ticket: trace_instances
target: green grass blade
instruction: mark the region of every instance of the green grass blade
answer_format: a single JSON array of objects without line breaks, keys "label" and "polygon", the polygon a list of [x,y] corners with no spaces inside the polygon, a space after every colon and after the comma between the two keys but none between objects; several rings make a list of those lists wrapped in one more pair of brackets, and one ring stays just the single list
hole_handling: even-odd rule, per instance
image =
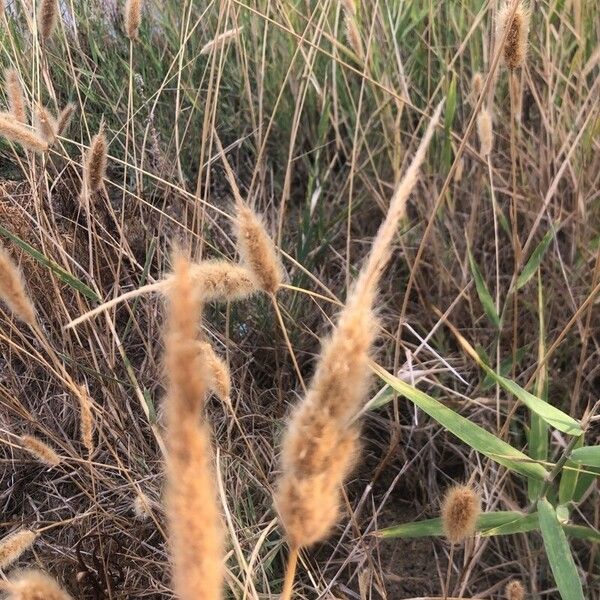
[{"label": "green grass blade", "polygon": [[566,536],[553,507],[547,499],[543,498],[537,502],[540,527],[549,563],[561,596],[563,600],[584,600],[582,587]]},{"label": "green grass blade", "polygon": [[576,525],[563,525],[563,529],[567,535],[574,538],[593,542],[594,543],[600,543],[600,531],[586,526]]},{"label": "green grass blade", "polygon": [[570,460],[578,464],[585,465],[597,468],[600,468],[600,446],[586,446],[577,448],[572,451],[570,456]]},{"label": "green grass blade", "polygon": [[518,290],[525,286],[535,273],[539,266],[552,240],[554,234],[553,230],[549,230],[542,240],[534,250],[518,278],[516,286]]},{"label": "green grass blade", "polygon": [[[560,504],[566,504],[572,501],[575,495],[581,467],[571,460],[567,460],[564,467],[561,473],[559,488],[559,500]],[[575,448],[581,447],[583,444],[583,440],[584,436],[583,435],[578,438]]]},{"label": "green grass blade", "polygon": [[532,477],[543,480],[547,473],[546,469],[541,465],[532,461],[529,457],[497,437],[416,388],[400,380],[377,365],[374,368],[379,377],[397,391],[415,404],[431,417],[472,448],[513,471]]},{"label": "green grass blade", "polygon": [[467,248],[469,261],[472,274],[475,281],[476,289],[479,299],[487,316],[497,329],[500,327],[500,320],[493,300],[484,280],[483,276],[476,263],[469,248]]},{"label": "green grass blade", "polygon": [[66,271],[55,262],[47,258],[44,254],[37,250],[2,226],[0,224],[0,234],[9,239],[19,247],[23,251],[35,260],[52,271],[56,275],[58,279],[89,299],[100,302],[100,299],[92,289],[75,277]]}]

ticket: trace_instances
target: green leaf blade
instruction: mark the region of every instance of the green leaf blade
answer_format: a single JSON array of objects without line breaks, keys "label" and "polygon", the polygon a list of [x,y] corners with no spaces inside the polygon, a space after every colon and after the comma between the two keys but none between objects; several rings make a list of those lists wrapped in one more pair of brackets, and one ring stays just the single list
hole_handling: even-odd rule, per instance
[{"label": "green leaf blade", "polygon": [[468,247],[468,256],[471,270],[475,283],[476,289],[479,299],[486,314],[490,320],[498,330],[500,327],[500,319],[493,300],[484,280],[483,276],[471,253],[470,249]]},{"label": "green leaf blade", "polygon": [[570,459],[572,462],[597,468],[600,468],[600,446],[584,446],[575,449],[571,452]]},{"label": "green leaf blade", "polygon": [[542,240],[534,250],[518,278],[516,286],[518,290],[525,286],[536,272],[551,242],[554,235],[554,233],[552,229],[547,232]]}]

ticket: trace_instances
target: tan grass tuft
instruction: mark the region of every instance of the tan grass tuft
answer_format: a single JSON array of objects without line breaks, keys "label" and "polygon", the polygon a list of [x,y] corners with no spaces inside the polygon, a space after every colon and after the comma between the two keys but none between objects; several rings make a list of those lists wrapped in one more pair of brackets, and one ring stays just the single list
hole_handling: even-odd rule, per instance
[{"label": "tan grass tuft", "polygon": [[8,68],[5,73],[5,82],[6,92],[9,103],[10,111],[18,122],[25,124],[27,121],[27,116],[23,91],[18,73],[15,68]]},{"label": "tan grass tuft", "polygon": [[496,38],[499,41],[503,39],[507,26],[509,29],[508,34],[502,51],[505,64],[509,69],[513,70],[520,67],[524,64],[527,52],[527,45],[529,30],[530,12],[529,8],[523,0],[518,0],[517,6],[511,21],[509,20],[514,9],[513,2],[506,1],[498,13],[497,21]]},{"label": "tan grass tuft", "polygon": [[283,276],[283,269],[274,244],[257,214],[247,206],[237,202],[236,233],[240,255],[244,264],[254,276],[261,290],[274,295],[282,282]]},{"label": "tan grass tuft", "polygon": [[213,470],[209,430],[201,417],[207,390],[207,376],[203,363],[199,360],[196,334],[200,318],[200,307],[189,263],[179,255],[175,261],[173,283],[169,291],[169,316],[165,342],[166,366],[168,380],[166,404],[166,441],[168,446],[166,506],[169,523],[170,542],[173,559],[173,583],[175,592],[181,600],[217,600],[221,598],[223,574],[223,534],[217,501],[217,496]]},{"label": "tan grass tuft", "polygon": [[24,529],[13,533],[0,540],[0,569],[5,569],[17,561],[24,552],[32,547],[38,535],[30,530]]},{"label": "tan grass tuft", "polygon": [[42,139],[44,139],[51,146],[54,142],[58,133],[58,123],[56,119],[46,108],[40,106],[36,108],[35,117],[36,129]]},{"label": "tan grass tuft", "polygon": [[62,110],[59,115],[57,120],[58,124],[57,129],[58,135],[62,135],[68,128],[75,110],[75,103],[68,103]]},{"label": "tan grass tuft", "polygon": [[225,300],[232,301],[239,300],[249,297],[257,291],[257,284],[253,273],[245,268],[223,260],[208,260],[190,265],[190,277],[197,288],[204,302],[215,300]]},{"label": "tan grass tuft", "polygon": [[525,591],[520,581],[516,580],[512,580],[506,585],[505,592],[505,596],[506,600],[524,600],[525,596]]},{"label": "tan grass tuft", "polygon": [[80,437],[82,442],[88,453],[88,457],[92,455],[94,450],[94,419],[92,409],[92,401],[87,388],[85,385],[80,385],[78,397],[80,409]]},{"label": "tan grass tuft", "polygon": [[35,310],[29,295],[26,290],[21,271],[12,260],[6,250],[0,244],[0,297],[14,314],[20,319],[31,326],[35,326],[36,320]]},{"label": "tan grass tuft", "polygon": [[143,520],[147,519],[151,516],[151,512],[152,502],[145,493],[140,491],[136,496],[133,502],[133,511],[135,515],[138,519]]},{"label": "tan grass tuft", "polygon": [[55,450],[39,439],[37,437],[29,435],[23,435],[20,439],[24,449],[37,458],[43,463],[51,467],[55,467],[59,465],[62,460]]},{"label": "tan grass tuft", "polygon": [[72,597],[63,589],[59,585],[52,577],[38,570],[30,569],[18,572],[12,575],[8,582],[3,583],[3,587],[8,593],[8,600],[72,600]]},{"label": "tan grass tuft", "polygon": [[220,400],[224,401],[228,399],[230,395],[231,384],[231,380],[229,368],[225,362],[217,355],[210,343],[201,341],[198,345],[200,356],[200,360],[204,361],[209,383],[209,388]]},{"label": "tan grass tuft", "polygon": [[469,100],[472,106],[475,107],[476,104],[483,91],[483,84],[484,82],[482,74],[479,72],[475,72],[472,78],[471,88]]},{"label": "tan grass tuft", "polygon": [[40,0],[37,15],[37,24],[40,37],[43,42],[47,41],[52,36],[57,24],[59,12],[59,5],[58,0]]},{"label": "tan grass tuft", "polygon": [[356,55],[360,60],[364,60],[364,51],[362,42],[356,19],[354,15],[347,11],[344,17],[345,30],[348,43]]},{"label": "tan grass tuft", "polygon": [[21,145],[26,149],[38,152],[46,152],[48,149],[48,144],[34,132],[18,121],[14,115],[10,113],[0,113],[0,134],[12,141]]},{"label": "tan grass tuft", "polygon": [[474,534],[476,523],[481,511],[481,500],[479,495],[468,485],[458,485],[450,488],[446,493],[442,505],[441,515],[444,534],[452,544],[459,543]]},{"label": "tan grass tuft", "polygon": [[84,168],[84,183],[88,193],[94,193],[100,190],[103,185],[103,180],[106,174],[108,145],[106,137],[104,133],[103,127],[101,127],[98,133],[93,137],[88,150],[86,154]]},{"label": "tan grass tuft", "polygon": [[480,145],[480,153],[485,157],[491,153],[493,146],[493,129],[491,113],[487,107],[483,107],[477,117],[477,129]]},{"label": "tan grass tuft", "polygon": [[134,41],[138,39],[140,26],[141,26],[142,8],[142,0],[127,0],[125,5],[124,22],[125,33],[130,40]]}]

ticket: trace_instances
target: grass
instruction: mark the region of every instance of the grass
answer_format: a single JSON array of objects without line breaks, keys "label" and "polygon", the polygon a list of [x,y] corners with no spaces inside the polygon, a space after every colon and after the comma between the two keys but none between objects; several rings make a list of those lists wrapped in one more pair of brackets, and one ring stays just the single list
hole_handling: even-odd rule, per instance
[{"label": "grass", "polygon": [[[161,280],[169,271],[173,243],[191,245],[194,258],[239,259],[233,228],[235,190],[264,217],[288,275],[274,305],[268,296],[205,306],[203,336],[227,362],[232,378],[231,405],[213,398],[207,406],[219,476],[217,485],[227,536],[226,597],[272,598],[281,592],[288,551],[272,503],[285,418],[310,383],[321,338],[327,335],[385,215],[396,185],[410,162],[437,105],[444,99],[444,110],[399,231],[377,304],[382,327],[373,369],[379,376],[365,411],[360,464],[343,490],[342,519],[328,539],[298,556],[295,598],[403,598],[442,595],[449,566],[452,597],[497,597],[514,577],[540,599],[559,598],[556,576],[543,548],[545,538],[571,542],[574,564],[587,598],[599,598],[600,562],[597,543],[570,534],[600,527],[598,488],[581,485],[591,469],[564,452],[576,438],[546,425],[544,404],[516,402],[513,384],[569,415],[578,427],[598,398],[600,243],[599,161],[600,105],[599,9],[595,2],[535,0],[526,63],[511,83],[500,60],[496,77],[487,77],[494,62],[495,0],[450,2],[371,0],[359,3],[353,19],[364,51],[347,37],[348,3],[252,0],[219,2],[145,2],[138,40],[132,43],[123,32],[122,3],[64,1],[55,34],[41,45],[27,0],[14,0],[0,19],[1,66],[14,68],[23,84],[28,112],[40,104],[56,115],[71,101],[77,107],[70,125],[46,155],[37,156],[0,137],[0,233],[5,247],[24,272],[47,345],[0,306],[0,376],[3,536],[21,527],[45,529],[21,563],[46,569],[77,598],[171,598],[163,501],[163,301],[157,294],[139,296],[65,331],[65,325],[104,302]],[[512,529],[506,536],[476,535],[449,563],[450,547],[440,538],[371,536],[386,528],[436,517],[446,488],[475,480],[485,513],[532,510],[542,490],[551,509],[569,504],[569,524],[564,527],[543,502],[545,531]],[[109,148],[105,190],[92,195],[89,214],[80,201],[85,154],[103,122]],[[62,364],[73,380],[89,389],[95,425],[94,451],[89,460],[81,440],[78,397],[65,381]],[[485,433],[542,462],[519,464],[524,477],[497,463]],[[62,457],[59,465],[48,469],[22,448],[21,436],[36,435]],[[489,157],[480,156],[476,120],[483,105],[492,113],[494,141]],[[569,468],[547,485],[533,474],[563,461]],[[582,445],[597,445],[598,419],[591,416]],[[483,74],[483,93],[473,103],[470,84],[476,71]],[[485,429],[480,446],[473,446],[469,424]],[[147,519],[135,515],[141,493],[148,499]],[[514,90],[522,90],[521,117],[515,121]]]}]

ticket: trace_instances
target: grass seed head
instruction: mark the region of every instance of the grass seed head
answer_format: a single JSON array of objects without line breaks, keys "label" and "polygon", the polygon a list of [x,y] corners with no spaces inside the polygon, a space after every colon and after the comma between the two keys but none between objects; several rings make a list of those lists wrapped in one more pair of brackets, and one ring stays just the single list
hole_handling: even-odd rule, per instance
[{"label": "grass seed head", "polygon": [[478,100],[482,93],[484,80],[482,75],[479,71],[473,74],[471,86],[470,97],[470,102],[473,107],[476,105]]},{"label": "grass seed head", "polygon": [[36,322],[35,310],[29,295],[26,290],[21,271],[12,260],[5,249],[0,244],[0,297],[14,314],[20,319],[29,325],[34,326]]},{"label": "grass seed head", "polygon": [[493,146],[493,129],[491,113],[487,107],[483,107],[477,117],[477,129],[480,145],[480,153],[485,157],[491,153]]},{"label": "grass seed head", "polygon": [[257,292],[257,283],[252,272],[241,266],[222,260],[207,260],[190,265],[190,277],[205,303],[216,300],[225,301],[231,301],[240,300],[248,297]]},{"label": "grass seed head", "polygon": [[92,455],[94,450],[94,419],[92,409],[92,401],[87,388],[85,385],[80,385],[79,388],[80,392],[78,397],[80,408],[80,434],[81,440],[88,453],[88,457]]},{"label": "grass seed head", "polygon": [[57,24],[59,12],[59,7],[58,0],[41,0],[38,8],[37,17],[37,24],[40,37],[43,42],[45,42],[52,36]]},{"label": "grass seed head", "polygon": [[506,585],[505,592],[505,596],[506,600],[524,600],[525,596],[525,591],[522,584],[519,580],[512,580]]},{"label": "grass seed head", "polygon": [[469,485],[458,485],[451,488],[446,492],[442,505],[441,515],[444,534],[452,544],[458,543],[471,536],[475,531],[476,522],[481,510],[481,501],[479,496]]},{"label": "grass seed head", "polygon": [[502,51],[505,64],[511,71],[521,66],[524,64],[527,52],[527,43],[529,31],[530,12],[529,8],[523,0],[519,0],[511,21],[510,18],[514,8],[514,3],[507,0],[498,13],[497,22],[496,38],[500,41],[504,36],[507,26],[509,29]]},{"label": "grass seed head", "polygon": [[220,400],[224,401],[229,398],[231,387],[231,380],[229,368],[224,360],[217,355],[210,343],[202,341],[199,341],[198,346],[201,361],[205,362],[208,379],[208,384],[210,389]]},{"label": "grass seed head", "polygon": [[6,93],[8,98],[10,111],[18,122],[25,124],[27,121],[27,116],[23,91],[18,73],[15,68],[8,68],[5,73],[5,81]]},{"label": "grass seed head", "polygon": [[141,25],[142,7],[142,0],[127,0],[125,5],[124,22],[125,32],[128,38],[133,41],[137,40],[139,35],[139,30]]},{"label": "grass seed head", "polygon": [[101,189],[105,175],[106,175],[108,143],[102,126],[100,131],[93,137],[89,148],[86,155],[84,169],[84,176],[88,193],[94,193]]},{"label": "grass seed head", "polygon": [[36,129],[41,138],[45,140],[50,147],[54,142],[58,133],[58,123],[56,119],[46,108],[40,106],[36,108],[35,117]]},{"label": "grass seed head", "polygon": [[31,530],[23,529],[9,535],[0,540],[0,569],[5,569],[17,561],[24,552],[32,547],[38,535]]},{"label": "grass seed head", "polygon": [[24,125],[11,113],[0,113],[0,134],[10,140],[23,146],[23,148],[37,152],[46,152],[48,149],[48,143],[38,135]]},{"label": "grass seed head", "polygon": [[23,435],[20,439],[24,449],[43,463],[51,467],[55,467],[59,465],[61,461],[61,457],[56,452],[56,451],[35,436],[27,435]]},{"label": "grass seed head", "polygon": [[57,125],[57,131],[58,135],[62,135],[68,128],[75,110],[75,103],[68,103],[62,110],[58,116]]},{"label": "grass seed head", "polygon": [[236,222],[236,234],[239,250],[243,263],[253,275],[261,290],[272,294],[276,292],[282,282],[283,276],[283,269],[274,244],[257,214],[247,206],[238,204]]},{"label": "grass seed head", "polygon": [[63,589],[59,585],[53,578],[40,571],[31,569],[18,572],[11,577],[8,582],[3,584],[4,589],[8,592],[8,600],[72,600],[72,597]]}]

